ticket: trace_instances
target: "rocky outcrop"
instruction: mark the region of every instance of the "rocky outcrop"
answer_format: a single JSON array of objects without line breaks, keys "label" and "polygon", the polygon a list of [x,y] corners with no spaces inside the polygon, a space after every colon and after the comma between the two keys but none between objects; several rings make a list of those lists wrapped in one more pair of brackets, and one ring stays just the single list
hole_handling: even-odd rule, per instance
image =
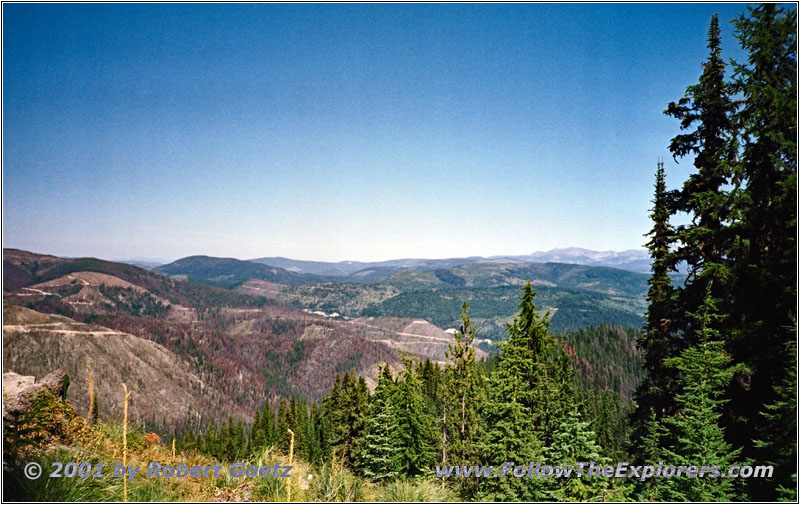
[{"label": "rocky outcrop", "polygon": [[40,391],[49,391],[58,397],[62,397],[68,384],[68,376],[63,370],[58,369],[49,373],[37,382],[34,377],[20,375],[13,372],[3,373],[3,398],[2,413],[4,422],[10,421],[16,416],[28,410],[32,404],[34,396]]}]

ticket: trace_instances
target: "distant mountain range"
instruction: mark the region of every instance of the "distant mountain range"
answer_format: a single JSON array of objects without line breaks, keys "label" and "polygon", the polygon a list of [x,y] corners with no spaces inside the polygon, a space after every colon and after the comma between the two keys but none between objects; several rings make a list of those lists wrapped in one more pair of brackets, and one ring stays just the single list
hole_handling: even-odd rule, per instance
[{"label": "distant mountain range", "polygon": [[201,256],[192,256],[180,259],[168,264],[154,267],[151,271],[187,280],[232,289],[249,280],[258,280],[285,285],[304,285],[328,282],[367,284],[378,282],[405,271],[427,272],[446,270],[469,265],[490,264],[517,265],[521,266],[550,263],[596,267],[603,267],[639,273],[649,273],[649,257],[646,251],[633,250],[620,252],[612,251],[594,251],[577,248],[567,248],[516,256],[471,257],[442,259],[400,259],[377,262],[360,262],[354,261],[326,262],[297,260],[281,257],[270,257],[247,260]]},{"label": "distant mountain range", "polygon": [[268,257],[252,259],[248,261],[285,269],[291,272],[316,275],[344,277],[353,276],[374,277],[374,273],[381,272],[385,277],[402,270],[431,270],[439,268],[450,268],[467,264],[487,262],[518,263],[544,263],[551,262],[595,266],[602,266],[643,273],[650,273],[650,259],[647,250],[607,251],[596,251],[579,248],[561,248],[543,252],[535,252],[529,255],[505,255],[486,257],[474,256],[462,258],[438,259],[400,259],[376,262],[343,261],[339,262],[326,262],[297,260],[281,257]]},{"label": "distant mountain range", "polygon": [[[432,260],[405,259],[373,263],[343,262],[339,263],[303,262],[282,258],[275,262],[284,267],[237,259],[191,256],[153,270],[174,278],[236,290],[241,293],[272,298],[295,309],[309,310],[348,318],[379,317],[422,318],[443,328],[458,327],[458,314],[464,301],[469,302],[475,325],[480,324],[482,335],[493,340],[502,338],[505,324],[517,311],[519,288],[529,280],[536,286],[542,308],[552,310],[552,330],[567,331],[601,323],[640,326],[645,308],[648,274],[598,265],[604,261],[623,262],[627,253],[602,253],[562,250],[551,254],[558,258],[574,258],[595,263],[591,265],[530,261],[532,256],[483,258],[479,257]],[[329,275],[303,271],[302,267]],[[540,254],[537,259],[548,258]]]}]

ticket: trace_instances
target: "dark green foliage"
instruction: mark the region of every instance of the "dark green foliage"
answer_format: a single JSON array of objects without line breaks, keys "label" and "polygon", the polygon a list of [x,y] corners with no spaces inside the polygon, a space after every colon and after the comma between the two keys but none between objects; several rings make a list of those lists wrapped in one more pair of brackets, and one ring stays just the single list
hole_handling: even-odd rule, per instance
[{"label": "dark green foliage", "polygon": [[472,322],[484,338],[500,341],[504,336],[504,322],[516,314],[518,289],[513,283],[533,279],[539,293],[539,303],[545,307],[557,307],[550,325],[557,331],[566,331],[604,323],[612,323],[627,326],[641,326],[645,305],[644,295],[647,289],[647,275],[610,268],[552,263],[512,264],[478,263],[458,267],[428,271],[405,271],[372,285],[333,283],[286,287],[278,297],[291,306],[335,312],[351,317],[400,317],[423,318],[443,328],[456,328],[460,325],[457,315],[464,300],[470,304]]},{"label": "dark green foliage", "polygon": [[437,269],[433,271],[437,278],[446,284],[457,287],[466,286],[466,280],[462,277],[455,274],[450,270],[446,269]]},{"label": "dark green foliage", "polygon": [[630,401],[635,391],[645,376],[642,369],[642,354],[636,343],[642,334],[642,330],[631,327],[624,330],[621,326],[602,324],[596,327],[589,327],[568,333],[557,335],[558,340],[564,343],[567,352],[577,364],[576,382],[584,390],[604,390],[609,389],[617,393],[623,401]]},{"label": "dark green foliage", "polygon": [[[716,303],[710,294],[712,290],[709,284],[705,301],[698,311],[691,316],[698,328],[698,344],[682,352],[680,357],[665,360],[665,365],[678,369],[681,373],[679,393],[676,398],[679,410],[664,420],[664,425],[675,441],[661,451],[661,458],[673,465],[694,465],[699,461],[706,465],[719,465],[724,469],[737,462],[741,449],[734,449],[725,439],[724,430],[720,424],[722,405],[727,401],[721,398],[733,375],[729,356],[725,354],[719,332],[712,327],[720,317],[716,310]],[[663,501],[722,501],[731,499],[734,486],[732,479],[692,478],[682,477],[667,480],[660,485],[658,497]]]},{"label": "dark green foliage", "polygon": [[417,373],[414,369],[411,359],[406,357],[404,361],[405,369],[396,383],[391,401],[394,405],[397,428],[394,435],[398,449],[391,462],[391,467],[397,470],[400,474],[408,476],[429,475],[432,470],[432,465],[435,459],[435,447],[432,441],[434,437],[433,422],[427,410],[422,392],[422,383]]},{"label": "dark green foliage", "polygon": [[395,393],[395,384],[388,365],[380,366],[380,371],[376,388],[369,401],[369,411],[368,422],[364,440],[357,457],[357,467],[360,473],[366,477],[376,481],[381,481],[395,478],[400,474],[399,470],[395,465],[400,449],[396,435],[399,428],[395,404],[392,400]]},{"label": "dark green foliage", "polygon": [[670,250],[675,239],[673,229],[669,222],[671,213],[666,191],[664,165],[659,161],[656,176],[655,195],[650,216],[653,222],[653,227],[649,234],[650,240],[647,245],[652,261],[652,270],[647,297],[649,303],[644,331],[637,342],[639,347],[644,350],[644,363],[645,377],[637,395],[637,409],[634,415],[634,421],[641,427],[651,410],[663,415],[672,403],[673,392],[671,388],[673,381],[673,373],[663,365],[663,360],[675,354],[678,343],[673,333],[675,323],[674,316],[671,312],[673,308],[673,283],[669,273],[674,271],[674,261]]},{"label": "dark green foliage", "polygon": [[[780,400],[775,386],[785,383],[790,366],[776,366],[776,357],[784,354],[787,344],[796,340],[797,272],[797,64],[796,41],[797,27],[796,8],[772,4],[764,4],[748,9],[748,14],[735,20],[735,34],[749,54],[747,62],[735,65],[734,87],[744,101],[735,117],[741,132],[741,181],[737,200],[738,222],[734,224],[739,240],[733,250],[735,281],[733,294],[736,304],[728,347],[735,360],[743,362],[748,366],[747,388],[734,388],[731,397],[729,421],[736,442],[745,446],[746,456],[771,460],[783,459],[776,446],[749,451],[750,440],[762,438],[767,428],[767,419],[761,415],[766,405],[776,405]],[[760,499],[773,500],[781,496],[770,483],[755,480],[750,483],[754,495]],[[796,462],[782,470],[782,486],[794,487],[793,481],[786,477],[797,471]],[[797,422],[792,418],[788,429],[793,432]]]},{"label": "dark green foliage", "polygon": [[323,401],[323,412],[326,422],[327,438],[332,450],[336,451],[337,457],[352,465],[364,436],[366,427],[369,392],[362,376],[357,378],[349,373],[345,373],[341,380],[337,376],[330,394]]},{"label": "dark green foliage", "polygon": [[797,435],[796,431],[797,407],[797,342],[788,342],[786,347],[784,363],[788,373],[781,383],[774,386],[776,398],[773,402],[765,405],[762,413],[763,421],[760,425],[759,439],[754,441],[756,447],[762,455],[758,461],[775,466],[775,474],[769,485],[778,491],[777,498],[783,501],[797,501]]},{"label": "dark green foliage", "polygon": [[[479,460],[478,444],[481,438],[479,407],[485,398],[485,392],[481,383],[482,379],[475,362],[475,351],[474,342],[476,330],[471,324],[468,312],[468,304],[464,302],[461,313],[462,324],[459,331],[454,334],[455,343],[449,345],[448,357],[453,364],[445,369],[445,385],[442,389],[443,396],[441,421],[442,427],[442,451],[441,464],[456,465],[470,465]],[[462,496],[471,497],[477,490],[477,484],[474,479],[462,479],[458,483]]]},{"label": "dark green foliage", "polygon": [[141,292],[129,287],[122,287],[101,285],[99,289],[101,294],[113,301],[117,309],[134,316],[142,316],[157,317],[169,311],[169,305],[164,304],[159,301],[148,292]]},{"label": "dark green foliage", "polygon": [[[551,445],[546,448],[544,454],[544,459],[548,464],[569,466],[577,462],[594,462],[599,465],[607,464],[612,460],[603,456],[604,452],[601,446],[597,443],[596,435],[589,427],[589,422],[582,421],[577,409],[573,409],[561,423],[554,435]],[[569,478],[559,479],[550,479],[545,481],[546,491],[552,501],[622,501],[625,497],[626,489],[613,480],[581,477],[574,475]]]},{"label": "dark green foliage", "polygon": [[583,419],[591,421],[589,426],[595,434],[597,442],[603,449],[602,455],[615,462],[629,460],[628,448],[630,443],[631,429],[628,419],[633,404],[630,400],[626,401],[615,391],[608,389],[600,390],[593,388],[580,390],[577,395],[582,405]]},{"label": "dark green foliage", "polygon": [[[659,275],[681,260],[687,262],[689,274],[683,288],[676,292],[676,304],[664,305],[671,292],[660,287],[664,277],[652,279],[651,289],[658,302],[648,328],[651,332],[660,331],[655,348],[663,347],[663,358],[672,357],[696,341],[692,324],[687,314],[701,305],[708,285],[714,284],[713,296],[721,299],[730,287],[731,267],[728,253],[732,242],[729,226],[731,215],[731,196],[727,186],[731,181],[736,151],[734,125],[731,117],[734,107],[730,94],[730,86],[725,80],[718,19],[715,14],[711,21],[708,38],[709,56],[704,64],[699,83],[688,87],[684,97],[677,103],[670,103],[665,113],[680,120],[681,130],[695,129],[671,139],[670,150],[675,158],[694,154],[694,165],[697,170],[684,183],[682,189],[671,194],[671,213],[683,212],[692,217],[691,223],[675,227],[673,236],[663,236],[669,230],[663,230],[661,239],[666,245],[674,243],[677,249],[675,254],[667,256],[660,243],[652,252],[659,260]],[[677,346],[668,341],[667,331],[681,331],[685,343]],[[660,211],[654,214],[654,229],[660,228],[665,215]],[[668,387],[662,384],[655,385],[662,390],[661,401],[669,392]],[[716,327],[723,325],[725,318],[721,318]],[[670,406],[659,405],[661,411]]]},{"label": "dark green foliage", "polygon": [[[529,282],[523,289],[519,305],[520,313],[508,327],[508,341],[500,344],[500,357],[496,369],[489,379],[489,397],[480,410],[486,431],[481,449],[484,459],[500,462],[511,462],[519,466],[540,459],[545,446],[551,444],[558,428],[567,417],[574,404],[573,374],[568,356],[549,332],[547,317],[538,313],[534,304],[535,293]],[[493,501],[522,501],[548,499],[545,484],[536,479],[485,479],[479,483],[478,499]]]},{"label": "dark green foliage", "polygon": [[[792,404],[782,386],[791,382],[796,362],[775,362],[796,337],[797,118],[796,9],[770,3],[752,7],[734,22],[736,35],[748,55],[747,63],[735,63],[733,80],[726,80],[717,16],[712,19],[708,39],[709,54],[698,83],[689,87],[685,97],[668,107],[666,113],[680,120],[684,133],[673,138],[670,149],[675,157],[694,156],[695,171],[677,191],[665,192],[661,167],[657,179],[650,247],[653,264],[646,335],[640,342],[645,351],[648,376],[638,392],[639,407],[634,418],[638,428],[636,445],[638,454],[652,453],[654,443],[677,456],[706,451],[712,460],[732,448],[741,447],[741,461],[784,461],[780,476],[770,479],[751,479],[744,483],[747,499],[772,500],[785,496],[785,491],[796,486],[796,458],[785,449],[797,445],[795,415],[777,414]],[[732,499],[741,495],[726,482],[701,488],[684,478],[647,489],[647,498],[690,499]],[[689,274],[684,282],[670,286],[664,274],[681,262],[688,264]],[[715,382],[717,391],[701,391],[688,387],[687,377],[691,375]],[[689,217],[688,223],[671,228],[668,218],[683,212]],[[704,435],[706,446],[691,436]]]},{"label": "dark green foliage", "polygon": [[[503,321],[516,313],[518,286],[499,286],[498,287],[440,288],[403,292],[376,305],[371,306],[356,315],[374,317],[382,316],[423,318],[443,328],[458,327],[460,322],[452,316],[460,311],[462,301],[469,302],[473,323],[477,325],[477,321]],[[621,296],[612,299],[606,294],[578,289],[539,286],[542,306],[559,307],[551,322],[554,331],[569,331],[603,323],[613,323],[625,326],[642,326],[644,305],[639,298]],[[481,334],[486,338],[501,340],[504,335],[502,323],[480,326]],[[643,274],[631,274],[643,277]]]}]

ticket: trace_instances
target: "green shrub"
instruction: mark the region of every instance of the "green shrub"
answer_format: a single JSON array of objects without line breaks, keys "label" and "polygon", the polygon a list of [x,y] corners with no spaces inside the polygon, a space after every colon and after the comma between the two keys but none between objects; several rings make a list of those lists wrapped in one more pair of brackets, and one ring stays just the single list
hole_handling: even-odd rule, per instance
[{"label": "green shrub", "polygon": [[310,499],[314,501],[331,502],[346,502],[369,501],[370,498],[367,491],[365,481],[353,475],[349,470],[331,471],[330,465],[326,464],[316,476],[311,480],[309,489]]},{"label": "green shrub", "polygon": [[382,488],[379,494],[379,501],[390,502],[450,502],[459,501],[458,496],[450,489],[443,484],[439,482],[428,480],[414,480],[398,479],[387,484]]}]

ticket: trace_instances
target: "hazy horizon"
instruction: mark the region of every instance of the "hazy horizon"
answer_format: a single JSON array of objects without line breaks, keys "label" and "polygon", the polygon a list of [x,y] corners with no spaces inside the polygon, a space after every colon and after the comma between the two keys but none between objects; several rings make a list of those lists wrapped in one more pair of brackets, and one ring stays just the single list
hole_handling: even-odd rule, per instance
[{"label": "hazy horizon", "polygon": [[742,58],[728,20],[747,10],[744,4],[3,4],[3,246],[51,254],[108,258],[179,258],[195,254],[246,259],[275,256],[316,261],[382,261],[388,259],[518,255],[577,245],[598,251],[642,249],[650,225],[648,216],[657,158],[665,158],[670,188],[687,177],[692,160],[671,161],[667,147],[680,125],[661,112],[700,76],[710,15],[720,13],[724,60]]},{"label": "hazy horizon", "polygon": [[119,257],[106,257],[95,255],[78,255],[66,253],[56,253],[49,251],[40,251],[27,249],[4,244],[4,248],[23,250],[34,253],[67,258],[92,257],[108,261],[121,262],[131,261],[140,262],[149,262],[166,264],[186,257],[197,256],[210,256],[224,258],[231,258],[244,261],[266,258],[283,258],[300,261],[332,263],[352,262],[375,263],[396,260],[413,260],[417,259],[436,260],[476,257],[490,258],[524,256],[539,253],[548,253],[559,250],[577,249],[602,253],[625,253],[635,251],[646,253],[646,249],[607,250],[599,251],[581,247],[571,246],[517,253],[505,254],[501,253],[484,255],[476,254],[453,255],[438,257],[421,257],[401,256],[388,258],[360,259],[347,258],[341,259],[326,259],[291,257],[276,255],[264,255],[249,257],[239,257],[231,255],[223,255],[215,256],[200,252],[183,256],[170,258],[163,258],[147,256]]}]

